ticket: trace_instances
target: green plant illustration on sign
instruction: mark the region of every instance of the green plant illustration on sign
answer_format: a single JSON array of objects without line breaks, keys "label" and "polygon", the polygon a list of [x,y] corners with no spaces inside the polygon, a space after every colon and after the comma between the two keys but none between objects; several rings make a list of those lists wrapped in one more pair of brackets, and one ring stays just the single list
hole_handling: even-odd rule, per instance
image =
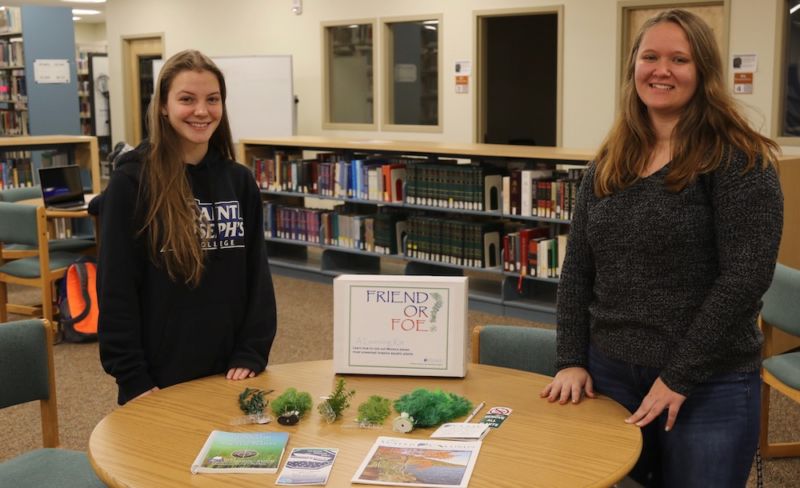
[{"label": "green plant illustration on sign", "polygon": [[[438,293],[431,293],[431,297],[433,298],[435,302],[430,312],[431,316],[430,323],[436,323],[436,319],[438,311],[442,308],[443,302],[441,295]],[[435,327],[431,327],[431,331],[435,331],[436,329]]]}]

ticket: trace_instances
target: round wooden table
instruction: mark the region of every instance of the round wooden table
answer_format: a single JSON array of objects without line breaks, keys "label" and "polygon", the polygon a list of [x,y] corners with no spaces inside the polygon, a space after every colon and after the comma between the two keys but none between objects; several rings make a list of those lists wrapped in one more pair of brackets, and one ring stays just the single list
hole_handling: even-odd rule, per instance
[{"label": "round wooden table", "polygon": [[[270,365],[267,372],[251,379],[233,383],[218,375],[167,388],[129,403],[106,416],[94,429],[89,442],[89,459],[99,477],[111,487],[226,487],[273,486],[278,474],[190,474],[190,466],[212,430],[241,431],[289,431],[289,442],[281,466],[293,447],[339,448],[327,487],[364,486],[351,484],[350,480],[378,436],[428,438],[434,428],[418,428],[408,435],[391,431],[392,414],[381,429],[361,429],[354,427],[357,406],[372,394],[379,394],[393,400],[418,388],[439,389],[465,396],[475,404],[485,401],[486,407],[472,420],[477,422],[490,407],[508,406],[514,411],[498,429],[492,430],[484,439],[469,486],[474,488],[571,487],[609,486],[623,478],[634,465],[640,453],[642,442],[639,428],[623,423],[628,412],[614,401],[604,398],[586,400],[577,405],[551,404],[537,396],[549,377],[510,369],[471,364],[465,379],[346,375],[347,388],[357,391],[342,419],[329,425],[315,410],[319,397],[330,393],[336,381],[331,360]],[[232,420],[242,415],[238,407],[238,395],[246,387],[276,390],[265,398],[272,399],[290,387],[309,392],[314,400],[314,408],[296,426],[283,426],[274,421],[266,425],[231,425]]]}]

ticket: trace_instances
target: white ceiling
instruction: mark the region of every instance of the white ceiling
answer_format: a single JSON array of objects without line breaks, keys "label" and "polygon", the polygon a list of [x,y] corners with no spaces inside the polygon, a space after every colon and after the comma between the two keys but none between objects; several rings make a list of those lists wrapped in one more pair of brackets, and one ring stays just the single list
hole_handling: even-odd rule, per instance
[{"label": "white ceiling", "polygon": [[105,3],[73,2],[64,2],[60,0],[2,0],[2,5],[12,6],[31,5],[53,6],[71,8],[98,10],[102,13],[95,15],[83,15],[78,22],[87,23],[105,23]]}]

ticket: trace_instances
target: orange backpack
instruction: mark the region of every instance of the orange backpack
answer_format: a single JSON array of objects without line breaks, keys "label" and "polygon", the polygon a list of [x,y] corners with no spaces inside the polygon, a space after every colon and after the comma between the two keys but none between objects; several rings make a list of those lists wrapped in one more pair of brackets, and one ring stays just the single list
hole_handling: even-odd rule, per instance
[{"label": "orange backpack", "polygon": [[89,257],[83,257],[69,265],[59,293],[60,322],[64,335],[64,340],[70,342],[85,342],[97,340],[98,317],[99,313],[96,286],[96,265],[93,259]]}]

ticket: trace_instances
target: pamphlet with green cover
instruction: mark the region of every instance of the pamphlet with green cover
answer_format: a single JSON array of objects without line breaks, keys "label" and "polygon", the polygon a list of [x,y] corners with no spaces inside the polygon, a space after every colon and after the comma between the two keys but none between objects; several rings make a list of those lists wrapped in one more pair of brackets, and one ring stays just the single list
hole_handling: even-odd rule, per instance
[{"label": "pamphlet with green cover", "polygon": [[227,432],[214,430],[210,435],[191,467],[191,473],[276,473],[288,441],[288,432]]}]

